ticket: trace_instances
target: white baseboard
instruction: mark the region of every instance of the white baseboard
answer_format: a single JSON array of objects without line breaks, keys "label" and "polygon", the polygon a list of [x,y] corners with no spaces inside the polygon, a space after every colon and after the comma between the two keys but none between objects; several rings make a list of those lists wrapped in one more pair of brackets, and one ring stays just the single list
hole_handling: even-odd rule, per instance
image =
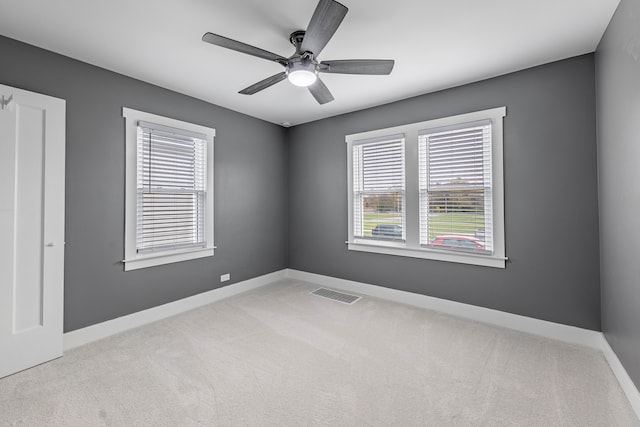
[{"label": "white baseboard", "polygon": [[194,309],[268,284],[286,277],[287,269],[275,272],[226,286],[162,305],[154,307],[114,319],[80,329],[65,333],[63,338],[65,351],[128,330]]},{"label": "white baseboard", "polygon": [[70,332],[64,334],[64,351],[131,329],[197,308],[271,283],[286,278],[310,282],[323,286],[358,294],[370,296],[440,312],[484,323],[589,347],[602,351],[604,356],[621,386],[637,416],[640,420],[640,393],[602,333],[598,332],[486,308],[368,284],[290,269],[285,269],[179,300]]},{"label": "white baseboard", "polygon": [[396,302],[436,311],[488,324],[529,333],[597,349],[601,349],[602,334],[599,332],[519,315],[486,308],[403,291],[347,280],[289,269],[287,273],[287,277],[299,280],[307,281],[342,290],[371,296]]},{"label": "white baseboard", "polygon": [[286,278],[311,282],[318,285],[358,294],[365,295],[436,311],[460,317],[505,328],[533,334],[573,344],[585,346],[601,351],[613,372],[636,414],[640,420],[640,393],[629,376],[605,337],[601,332],[570,326],[514,314],[491,309],[383,287],[369,284],[290,269],[287,269]]},{"label": "white baseboard", "polygon": [[640,392],[631,379],[626,370],[613,350],[603,334],[602,345],[602,351],[608,363],[630,403],[639,419],[640,419]]}]

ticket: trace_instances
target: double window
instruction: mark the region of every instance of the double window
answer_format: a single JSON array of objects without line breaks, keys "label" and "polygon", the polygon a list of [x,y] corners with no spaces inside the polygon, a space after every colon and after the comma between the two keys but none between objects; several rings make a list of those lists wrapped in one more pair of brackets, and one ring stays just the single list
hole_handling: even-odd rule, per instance
[{"label": "double window", "polygon": [[506,113],[505,107],[347,136],[349,191],[349,249],[505,268],[502,152],[502,120]]},{"label": "double window", "polygon": [[126,178],[125,246],[125,270],[129,270],[213,255],[213,145],[214,129],[125,108],[122,113],[126,120],[127,165]]}]

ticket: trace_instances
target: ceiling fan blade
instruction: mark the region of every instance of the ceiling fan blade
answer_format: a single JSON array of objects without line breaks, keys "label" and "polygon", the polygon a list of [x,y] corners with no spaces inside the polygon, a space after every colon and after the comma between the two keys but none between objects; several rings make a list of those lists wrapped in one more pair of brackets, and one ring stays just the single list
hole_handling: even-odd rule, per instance
[{"label": "ceiling fan blade", "polygon": [[248,87],[244,89],[239,92],[241,94],[250,95],[254,94],[271,86],[285,79],[286,79],[286,73],[282,72],[267,78]]},{"label": "ceiling fan blade", "polygon": [[239,52],[277,62],[283,65],[287,64],[287,59],[281,56],[271,52],[231,39],[212,33],[208,32],[203,35],[202,40],[209,43]]},{"label": "ceiling fan blade", "polygon": [[330,102],[334,100],[334,98],[329,90],[325,84],[318,78],[312,85],[308,86],[308,88],[311,93],[320,105]]},{"label": "ceiling fan blade", "polygon": [[341,4],[333,0],[320,0],[308,25],[301,47],[302,52],[308,51],[313,53],[314,57],[317,57],[334,34],[347,13],[348,8]]},{"label": "ceiling fan blade", "polygon": [[321,61],[319,71],[326,73],[353,74],[376,75],[386,75],[390,74],[394,66],[394,60],[332,60],[328,61]]}]

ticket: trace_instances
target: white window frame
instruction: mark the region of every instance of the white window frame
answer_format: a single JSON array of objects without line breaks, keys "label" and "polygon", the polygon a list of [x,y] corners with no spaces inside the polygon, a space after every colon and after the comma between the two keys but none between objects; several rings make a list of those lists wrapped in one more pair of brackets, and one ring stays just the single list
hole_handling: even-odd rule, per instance
[{"label": "white window frame", "polygon": [[[125,249],[124,270],[127,271],[206,257],[214,255],[214,228],[213,219],[214,205],[213,184],[214,145],[215,129],[149,113],[123,107],[122,114],[125,119],[125,134],[126,154],[125,177]],[[137,130],[139,121],[148,122],[206,135],[207,145],[207,165],[205,231],[206,239],[206,246],[199,248],[174,249],[158,252],[138,254],[136,248],[137,181]]]},{"label": "white window frame", "polygon": [[[505,268],[504,213],[503,131],[503,119],[506,115],[506,106],[388,128],[369,131],[344,136],[347,145],[348,209],[348,234],[347,245],[350,250],[444,261],[499,268]],[[418,149],[419,133],[429,129],[474,122],[489,119],[492,124],[492,157],[494,249],[490,255],[452,251],[421,247],[420,242],[419,199],[419,157]],[[354,238],[353,173],[353,146],[364,141],[399,134],[405,134],[405,230],[406,242],[380,242]]]}]

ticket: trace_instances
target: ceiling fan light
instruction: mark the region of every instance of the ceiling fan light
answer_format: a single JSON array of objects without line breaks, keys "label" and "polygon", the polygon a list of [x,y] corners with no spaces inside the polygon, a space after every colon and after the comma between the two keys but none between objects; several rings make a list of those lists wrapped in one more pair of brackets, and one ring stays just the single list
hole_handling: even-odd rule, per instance
[{"label": "ceiling fan light", "polygon": [[317,77],[316,72],[305,69],[298,69],[289,71],[288,76],[289,81],[294,85],[302,87],[308,87],[316,81]]}]

